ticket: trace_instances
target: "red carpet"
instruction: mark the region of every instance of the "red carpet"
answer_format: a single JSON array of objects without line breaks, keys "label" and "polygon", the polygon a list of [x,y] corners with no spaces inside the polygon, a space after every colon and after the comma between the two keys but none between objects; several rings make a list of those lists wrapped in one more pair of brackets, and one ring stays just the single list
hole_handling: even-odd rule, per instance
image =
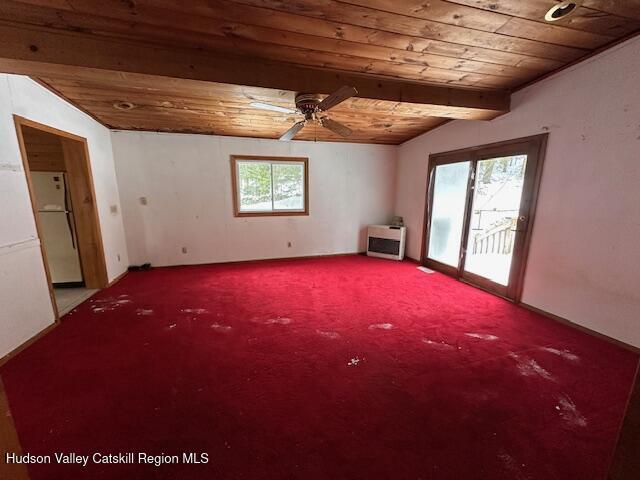
[{"label": "red carpet", "polygon": [[120,479],[490,479],[588,480],[605,478],[638,356],[608,343],[559,324],[439,274],[422,274],[413,264],[355,257],[168,268],[132,273],[64,318],[60,326],[0,369],[24,450],[33,454],[147,452],[151,454],[209,453],[207,465],[48,465],[30,465],[31,480]]}]

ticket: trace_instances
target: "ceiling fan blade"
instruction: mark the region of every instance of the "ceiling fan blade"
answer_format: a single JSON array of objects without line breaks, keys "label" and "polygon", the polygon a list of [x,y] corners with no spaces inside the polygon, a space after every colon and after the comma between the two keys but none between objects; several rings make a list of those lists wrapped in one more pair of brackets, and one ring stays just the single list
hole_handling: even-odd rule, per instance
[{"label": "ceiling fan blade", "polygon": [[343,86],[331,94],[319,103],[318,108],[321,111],[326,111],[344,101],[358,94],[356,88],[349,86]]},{"label": "ceiling fan blade", "polygon": [[335,121],[328,118],[322,118],[322,126],[341,136],[346,137],[350,136],[352,134],[352,130],[340,123]]},{"label": "ceiling fan blade", "polygon": [[297,113],[296,110],[274,105],[261,102],[253,102],[249,105],[254,108],[284,113],[292,114]]},{"label": "ceiling fan blade", "polygon": [[305,121],[301,121],[296,123],[286,132],[278,139],[281,141],[287,141],[291,140],[305,125],[306,123]]}]

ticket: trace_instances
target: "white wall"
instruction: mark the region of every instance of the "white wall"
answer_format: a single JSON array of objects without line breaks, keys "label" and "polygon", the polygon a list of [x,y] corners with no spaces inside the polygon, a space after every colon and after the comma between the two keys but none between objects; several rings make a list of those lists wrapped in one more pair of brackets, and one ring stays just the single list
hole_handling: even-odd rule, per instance
[{"label": "white wall", "polygon": [[120,206],[109,130],[28,78],[21,76],[0,74],[0,205],[0,313],[0,358],[52,323],[54,319],[30,201],[13,119],[14,114],[87,138],[88,142],[99,216],[106,258],[108,276],[111,281],[125,271],[128,264],[127,253],[121,216],[110,212],[110,205]]},{"label": "white wall", "polygon": [[[283,142],[272,140],[196,135],[145,133],[114,131],[112,137],[130,259],[133,264],[149,262],[155,265],[193,264],[365,251],[365,226],[371,223],[388,222],[393,214],[395,196],[396,148],[388,146],[360,145],[343,143]],[[233,217],[230,154],[242,154],[309,157],[310,216],[237,218]],[[148,205],[141,205],[139,197],[147,197]],[[181,247],[187,247],[187,254],[182,254]]]},{"label": "white wall", "polygon": [[543,133],[550,133],[522,298],[524,302],[640,348],[640,291],[636,274],[640,266],[640,38],[635,38],[513,95],[511,113],[490,122],[453,122],[403,144],[399,150],[396,209],[408,225],[408,255],[414,258],[420,257],[428,158],[429,154]]}]

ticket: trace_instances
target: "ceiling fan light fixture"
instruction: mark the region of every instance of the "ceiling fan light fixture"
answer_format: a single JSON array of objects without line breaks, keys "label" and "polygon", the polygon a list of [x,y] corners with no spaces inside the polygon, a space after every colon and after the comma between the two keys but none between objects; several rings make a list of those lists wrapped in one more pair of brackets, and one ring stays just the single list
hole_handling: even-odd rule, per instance
[{"label": "ceiling fan light fixture", "polygon": [[577,1],[563,1],[555,5],[550,8],[545,15],[545,20],[548,22],[553,22],[565,18],[569,15],[573,13],[581,2]]},{"label": "ceiling fan light fixture", "polygon": [[300,114],[304,115],[304,119],[297,122],[279,138],[282,141],[291,141],[295,136],[306,124],[311,123],[316,127],[319,125],[343,137],[349,136],[352,132],[348,127],[323,115],[327,111],[347,100],[357,95],[356,87],[344,86],[322,99],[321,95],[317,94],[300,92],[295,95],[295,110],[275,105],[259,102],[252,102],[248,105],[254,108],[279,112]]}]

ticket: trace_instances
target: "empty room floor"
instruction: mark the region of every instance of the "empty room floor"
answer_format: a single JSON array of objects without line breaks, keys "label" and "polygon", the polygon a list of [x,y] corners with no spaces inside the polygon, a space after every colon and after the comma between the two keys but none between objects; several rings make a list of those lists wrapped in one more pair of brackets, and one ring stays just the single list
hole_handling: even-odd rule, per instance
[{"label": "empty room floor", "polygon": [[410,263],[349,256],[333,258],[165,268],[131,273],[115,285],[95,295],[64,317],[60,326],[0,368],[23,450],[33,454],[145,452],[151,454],[208,453],[209,463],[199,465],[30,465],[31,479],[209,478],[230,479],[604,479],[638,362],[637,355],[605,341],[560,324],[440,274],[425,274]]}]

